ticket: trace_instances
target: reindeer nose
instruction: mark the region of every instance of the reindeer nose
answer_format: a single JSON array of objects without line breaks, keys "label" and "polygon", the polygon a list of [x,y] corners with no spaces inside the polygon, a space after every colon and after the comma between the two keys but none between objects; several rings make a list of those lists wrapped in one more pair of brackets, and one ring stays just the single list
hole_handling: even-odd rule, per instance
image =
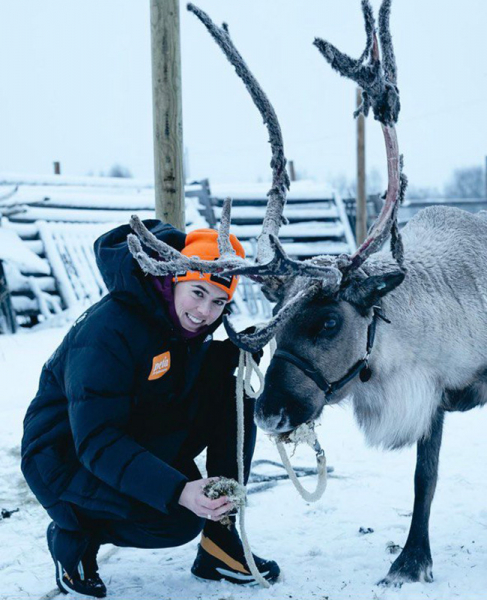
[{"label": "reindeer nose", "polygon": [[285,433],[293,430],[293,428],[290,424],[289,418],[285,413],[285,409],[280,409],[279,413],[274,415],[264,415],[261,410],[257,407],[255,415],[255,421],[258,427],[267,433],[273,434],[278,433]]}]

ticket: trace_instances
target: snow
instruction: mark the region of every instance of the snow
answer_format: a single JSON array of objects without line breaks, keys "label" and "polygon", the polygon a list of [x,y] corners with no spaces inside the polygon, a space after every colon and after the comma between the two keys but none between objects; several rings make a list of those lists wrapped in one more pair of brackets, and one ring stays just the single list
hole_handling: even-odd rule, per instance
[{"label": "snow", "polygon": [[32,240],[37,237],[38,232],[38,228],[36,224],[20,223],[13,222],[6,220],[1,224],[5,228],[12,229],[18,233],[22,238],[24,240]]},{"label": "snow", "polygon": [[18,185],[53,186],[85,186],[90,187],[94,186],[101,187],[126,189],[135,188],[154,188],[154,181],[129,178],[98,177],[92,176],[77,176],[34,174],[28,175],[24,173],[2,173],[0,176],[0,185],[10,186],[14,187]]},{"label": "snow", "polygon": [[24,244],[17,233],[11,229],[0,227],[0,260],[6,261],[16,266],[21,272],[28,273],[39,273],[45,275],[50,275],[50,270],[48,264],[41,259]]},{"label": "snow", "polygon": [[[271,186],[271,182],[253,183],[241,183],[236,182],[232,183],[218,184],[211,183],[211,190],[212,196],[219,198],[223,198],[230,197],[235,200],[242,199],[257,199],[266,198]],[[291,183],[291,187],[287,195],[288,200],[299,199],[317,199],[330,198],[335,195],[334,189],[327,183],[308,180],[300,180]]]},{"label": "snow", "polygon": [[99,300],[106,292],[106,287],[96,265],[93,246],[94,241],[102,234],[116,226],[116,224],[107,225],[101,224],[82,224],[42,222],[38,224],[40,237],[54,274],[64,303],[67,307],[71,307],[81,302],[87,306]]},{"label": "snow", "polygon": [[[336,242],[323,240],[319,242],[313,242],[299,243],[301,242],[285,243],[281,244],[287,254],[291,256],[312,257],[327,254],[338,255],[344,253],[350,254],[351,250],[349,244],[342,242]],[[246,243],[243,244],[247,251]]]},{"label": "snow", "polygon": [[7,204],[26,204],[47,202],[50,207],[73,207],[82,208],[86,207],[112,209],[135,209],[154,210],[155,201],[154,188],[122,187],[115,185],[111,187],[91,185],[76,185],[71,186],[42,185],[21,185],[9,199]]},{"label": "snow", "polygon": [[45,220],[71,222],[86,222],[93,223],[104,222],[108,224],[115,222],[122,223],[127,223],[132,213],[138,214],[140,219],[155,219],[154,210],[110,210],[88,209],[76,209],[50,208],[47,206],[28,206],[24,212],[15,215],[16,221],[41,221]]},{"label": "snow", "polygon": [[[347,599],[420,600],[484,599],[487,585],[487,513],[485,488],[487,441],[487,409],[447,416],[441,459],[439,483],[431,517],[431,536],[435,581],[431,584],[406,584],[400,589],[379,588],[374,584],[386,574],[394,557],[386,551],[388,542],[404,545],[409,525],[413,501],[414,449],[387,453],[367,448],[347,406],[326,409],[318,435],[336,474],[330,479],[324,497],[316,504],[305,504],[288,482],[281,482],[268,491],[251,495],[246,519],[250,544],[257,554],[277,560],[282,568],[282,580],[269,590],[240,588],[227,583],[202,583],[192,578],[189,571],[195,555],[197,540],[178,548],[157,550],[117,549],[101,567],[101,574],[109,589],[109,598],[116,600],[242,600],[250,599],[343,600]],[[49,518],[38,505],[23,480],[19,468],[19,457],[23,415],[36,390],[41,366],[59,344],[66,331],[66,327],[0,337],[0,379],[3,383],[0,404],[0,506],[21,511],[0,522],[0,598],[7,600],[36,599],[54,589],[54,569],[43,538]],[[266,437],[260,433],[255,458],[278,460],[277,451]],[[311,466],[313,462],[312,452],[304,446],[292,459],[292,463]],[[313,477],[302,480],[308,489],[313,489]],[[360,535],[359,527],[374,529],[373,533]],[[241,319],[238,328],[248,325],[248,319]],[[102,549],[102,557],[111,549],[107,546]],[[263,361],[264,369],[269,360],[266,355]]]},{"label": "snow", "polygon": [[[22,223],[40,220],[75,222],[82,222],[127,223],[132,213],[136,213],[142,219],[154,219],[155,194],[153,183],[132,179],[58,176],[28,176],[2,175],[0,179],[0,201],[3,207],[19,206],[23,208],[22,212],[15,214],[15,223],[8,223],[8,226],[29,237],[35,237],[35,230]],[[198,212],[199,204],[198,194],[202,192],[202,185],[197,183],[185,185],[187,218],[186,224],[194,227],[196,222],[199,226],[207,227],[206,222]]]},{"label": "snow", "polygon": [[[14,290],[17,292],[23,292],[30,291],[31,287],[29,281],[29,277],[22,275],[18,268],[10,263],[4,263],[4,270],[6,275],[10,290]],[[55,279],[52,277],[44,276],[36,277],[37,283],[43,291],[52,292],[56,292]]]},{"label": "snow", "polygon": [[[328,237],[341,237],[344,233],[344,227],[339,221],[332,222],[306,221],[308,222],[295,223],[286,225],[282,225],[279,231],[279,237],[282,241],[287,238],[321,238],[326,235]],[[231,231],[240,239],[257,238],[262,230],[262,225],[232,225]]]},{"label": "snow", "polygon": [[[301,205],[291,204],[285,206],[284,215],[289,219],[316,219],[337,218],[338,215],[336,207],[330,205],[323,207],[310,204]],[[262,222],[264,216],[266,211],[266,207],[242,206],[236,206],[232,208],[232,220],[245,219],[252,218]],[[214,207],[215,216],[219,219],[222,211],[222,207]]]}]

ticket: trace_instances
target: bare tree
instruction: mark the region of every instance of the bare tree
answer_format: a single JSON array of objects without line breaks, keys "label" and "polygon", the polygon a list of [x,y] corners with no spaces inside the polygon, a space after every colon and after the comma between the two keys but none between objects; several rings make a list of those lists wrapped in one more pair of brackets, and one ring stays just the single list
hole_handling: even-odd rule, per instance
[{"label": "bare tree", "polygon": [[473,166],[455,170],[449,182],[445,187],[445,196],[452,198],[483,198],[485,193],[484,172],[481,166]]},{"label": "bare tree", "polygon": [[444,196],[437,188],[425,186],[409,185],[406,195],[406,198],[412,200],[422,200],[430,198],[440,198]]},{"label": "bare tree", "polygon": [[[339,193],[341,197],[346,198],[350,197],[355,198],[357,191],[357,182],[355,177],[347,177],[344,173],[340,173],[329,178],[329,181],[333,187]],[[384,189],[381,173],[378,169],[374,168],[367,172],[366,180],[367,190],[367,196],[382,193]]]},{"label": "bare tree", "polygon": [[128,168],[116,162],[109,170],[107,174],[108,177],[121,178],[132,178],[133,176]]}]

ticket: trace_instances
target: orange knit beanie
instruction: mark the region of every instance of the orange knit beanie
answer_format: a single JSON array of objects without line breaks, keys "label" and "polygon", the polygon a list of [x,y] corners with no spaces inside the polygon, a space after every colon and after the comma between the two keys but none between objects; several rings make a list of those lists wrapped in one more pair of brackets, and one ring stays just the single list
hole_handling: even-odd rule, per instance
[{"label": "orange knit beanie", "polygon": [[[217,239],[218,237],[218,231],[211,229],[200,229],[190,232],[186,237],[185,246],[181,252],[185,256],[192,257],[196,256],[203,260],[214,260],[220,257]],[[238,276],[222,276],[218,274],[201,273],[197,271],[189,271],[174,278],[173,281],[179,282],[197,280],[203,280],[218,287],[228,294],[229,299],[232,298],[237,286],[239,278]],[[245,252],[242,245],[235,235],[230,234],[230,242],[237,255],[243,258],[245,257]]]}]

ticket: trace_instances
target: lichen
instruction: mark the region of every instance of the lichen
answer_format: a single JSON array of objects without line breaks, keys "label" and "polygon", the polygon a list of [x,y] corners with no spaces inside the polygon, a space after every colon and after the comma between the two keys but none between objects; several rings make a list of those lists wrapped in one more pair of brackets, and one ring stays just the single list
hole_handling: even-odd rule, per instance
[{"label": "lichen", "polygon": [[286,444],[293,444],[295,450],[298,444],[303,443],[313,446],[316,440],[316,435],[314,429],[314,423],[307,422],[301,425],[292,431],[287,433],[277,435],[274,439],[278,442]]},{"label": "lichen", "polygon": [[[205,496],[213,500],[225,496],[234,506],[236,510],[245,505],[246,499],[246,491],[245,487],[240,485],[236,480],[223,477],[220,478],[209,483],[203,487],[203,492]],[[226,513],[219,521],[223,525],[229,526],[233,523],[229,516],[234,512],[232,510],[230,513]]]}]

